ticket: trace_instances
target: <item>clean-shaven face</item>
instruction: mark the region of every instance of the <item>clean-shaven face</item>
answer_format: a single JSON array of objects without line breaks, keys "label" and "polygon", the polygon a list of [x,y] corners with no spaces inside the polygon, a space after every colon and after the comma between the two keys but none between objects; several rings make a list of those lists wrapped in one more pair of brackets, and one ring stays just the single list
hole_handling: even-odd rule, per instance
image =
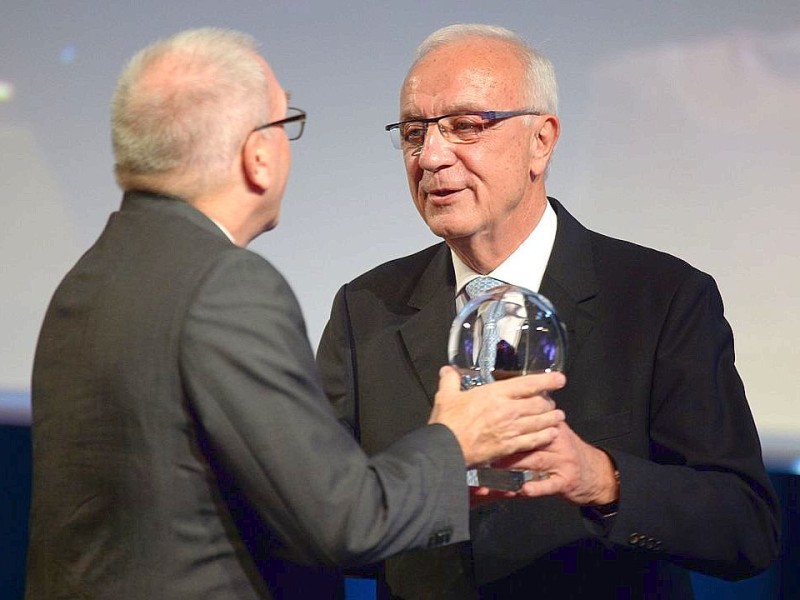
[{"label": "clean-shaven face", "polygon": [[[421,216],[435,234],[449,240],[474,236],[502,236],[514,229],[516,219],[531,210],[533,195],[531,163],[535,126],[539,117],[529,116],[498,121],[484,131],[479,141],[469,144],[455,144],[444,139],[435,124],[428,127],[423,146],[418,153],[403,151],[411,194]],[[502,111],[529,109],[523,92],[524,68],[511,46],[500,40],[474,38],[434,50],[422,59],[408,75],[401,91],[401,120],[432,117],[464,111]]]}]

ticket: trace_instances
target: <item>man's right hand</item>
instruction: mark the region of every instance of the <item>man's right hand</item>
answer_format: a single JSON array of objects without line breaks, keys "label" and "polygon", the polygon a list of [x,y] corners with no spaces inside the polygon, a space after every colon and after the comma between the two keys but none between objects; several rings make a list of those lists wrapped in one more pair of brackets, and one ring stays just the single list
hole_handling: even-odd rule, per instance
[{"label": "man's right hand", "polygon": [[460,391],[461,378],[457,370],[452,367],[443,367],[439,374],[439,385],[429,423],[441,423],[452,430],[459,442],[468,467],[489,462],[498,458],[521,452],[530,451],[548,444],[558,435],[557,425],[565,419],[563,411],[555,408],[555,404],[549,396],[549,392],[562,388],[566,382],[565,375],[557,372],[521,376],[477,387],[467,391]]}]

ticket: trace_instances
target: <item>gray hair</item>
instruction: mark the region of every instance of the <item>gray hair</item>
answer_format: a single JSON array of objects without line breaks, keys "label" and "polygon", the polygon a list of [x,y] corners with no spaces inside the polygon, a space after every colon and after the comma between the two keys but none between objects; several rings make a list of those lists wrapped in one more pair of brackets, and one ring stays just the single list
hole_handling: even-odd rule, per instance
[{"label": "gray hair", "polygon": [[425,39],[416,50],[415,60],[408,72],[412,71],[417,63],[428,54],[438,48],[470,38],[485,38],[505,41],[515,49],[526,71],[526,86],[525,95],[530,107],[546,113],[557,114],[558,104],[558,90],[554,67],[551,62],[544,54],[533,48],[517,34],[503,27],[479,24],[454,24],[437,30]]},{"label": "gray hair", "polygon": [[125,189],[138,186],[158,188],[162,182],[170,188],[157,190],[190,197],[209,187],[221,183],[248,132],[266,121],[270,111],[266,77],[252,37],[238,32],[213,28],[203,28],[182,32],[144,48],[131,59],[119,78],[112,102],[112,141],[116,163],[115,170],[118,183]]}]

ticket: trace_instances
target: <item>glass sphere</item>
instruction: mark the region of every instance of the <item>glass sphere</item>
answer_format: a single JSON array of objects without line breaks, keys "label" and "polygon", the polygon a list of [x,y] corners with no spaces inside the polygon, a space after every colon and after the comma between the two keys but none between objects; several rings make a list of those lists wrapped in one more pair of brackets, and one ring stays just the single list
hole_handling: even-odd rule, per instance
[{"label": "glass sphere", "polygon": [[526,374],[563,370],[566,350],[566,337],[565,328],[559,319],[551,303],[543,296],[524,288],[510,285],[501,285],[469,301],[457,315],[451,328],[448,346],[449,362],[462,373],[462,388],[467,389],[493,381]]}]

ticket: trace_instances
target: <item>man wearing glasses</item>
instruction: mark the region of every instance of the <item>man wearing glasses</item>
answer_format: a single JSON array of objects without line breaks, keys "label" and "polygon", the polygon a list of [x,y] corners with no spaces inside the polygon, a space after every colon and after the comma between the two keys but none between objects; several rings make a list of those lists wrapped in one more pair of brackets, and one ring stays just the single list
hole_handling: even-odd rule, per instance
[{"label": "man wearing glasses", "polygon": [[[114,96],[112,125],[117,178],[125,197],[98,240],[63,280],[48,310],[37,347],[32,384],[34,477],[27,582],[28,599],[83,598],[205,600],[270,598],[269,561],[279,555],[305,562],[371,562],[403,549],[433,547],[468,539],[467,466],[550,443],[563,416],[546,394],[564,384],[562,374],[536,376],[462,393],[456,370],[444,368],[434,409],[419,429],[370,459],[337,421],[323,394],[297,302],[284,279],[267,261],[243,247],[276,224],[290,165],[289,141],[301,136],[306,114],[288,106],[285,92],[249,37],[230,31],[203,29],[185,32],[142,50],[122,73]],[[293,593],[302,598],[319,597],[301,581]]]},{"label": "man wearing glasses", "polygon": [[466,303],[466,283],[482,275],[540,292],[552,302],[568,329],[567,386],[553,395],[566,416],[553,443],[510,465],[546,475],[526,484],[538,498],[487,504],[484,490],[476,491],[469,544],[396,556],[385,563],[385,578],[393,598],[527,598],[691,598],[687,568],[735,580],[763,571],[777,555],[779,526],[776,500],[762,462],[758,437],[733,360],[732,337],[714,280],[676,258],[593,233],[578,223],[559,202],[546,196],[545,177],[559,134],[556,83],[551,63],[508,30],[485,26],[455,25],[435,32],[421,45],[401,89],[399,121],[385,126],[403,158],[413,201],[427,226],[445,242],[378,267],[339,289],[317,356],[333,406],[370,454],[380,452],[401,435],[419,426],[434,393],[435,365],[445,360],[449,328],[456,311]]}]

